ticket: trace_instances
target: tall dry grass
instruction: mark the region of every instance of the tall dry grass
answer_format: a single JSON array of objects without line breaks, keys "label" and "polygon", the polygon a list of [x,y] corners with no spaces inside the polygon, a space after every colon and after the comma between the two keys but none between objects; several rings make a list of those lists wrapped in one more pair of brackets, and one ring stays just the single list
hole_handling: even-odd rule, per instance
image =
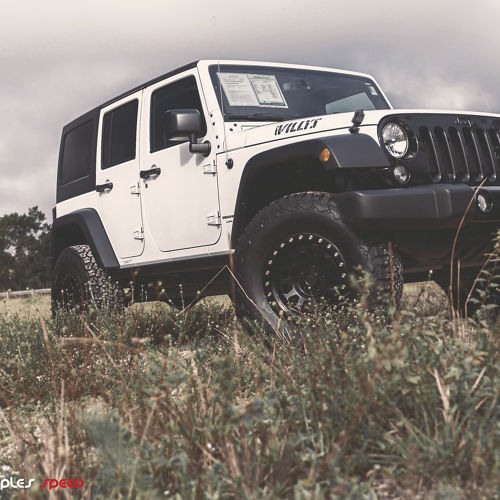
[{"label": "tall dry grass", "polygon": [[341,314],[325,310],[296,324],[297,335],[287,343],[268,337],[257,327],[251,336],[235,322],[231,306],[223,302],[201,303],[181,314],[162,304],[130,307],[122,317],[93,312],[85,317],[64,313],[53,321],[46,316],[0,314],[0,463],[7,467],[0,475],[37,478],[29,497],[46,497],[39,484],[46,477],[84,478],[83,490],[53,490],[53,498],[307,498],[414,497],[492,498],[500,489],[500,375],[498,326],[491,314],[477,316],[463,324],[468,339],[457,335],[447,310],[446,296],[430,283],[406,288],[402,312],[396,314],[384,312],[371,313],[354,304]]}]

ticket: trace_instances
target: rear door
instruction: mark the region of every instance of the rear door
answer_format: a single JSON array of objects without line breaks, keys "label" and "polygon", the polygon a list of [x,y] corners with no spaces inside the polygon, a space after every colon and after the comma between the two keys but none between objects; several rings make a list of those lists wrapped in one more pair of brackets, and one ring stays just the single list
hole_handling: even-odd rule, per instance
[{"label": "rear door", "polygon": [[[209,245],[216,243],[221,233],[217,179],[215,156],[217,147],[214,128],[211,123],[206,123],[207,112],[203,97],[200,93],[197,71],[193,69],[144,89],[143,125],[141,129],[141,171],[153,170],[159,173],[141,181],[143,216],[154,246],[164,252]],[[212,145],[212,151],[208,157],[189,152],[189,143],[185,141],[171,141],[167,139],[168,133],[166,129],[165,112],[172,109],[198,109],[202,118],[202,136],[198,142],[209,140]]]},{"label": "rear door", "polygon": [[142,90],[101,109],[98,142],[97,146],[96,177],[96,183],[98,191],[98,211],[112,245],[117,255],[123,259],[139,256],[144,250],[144,238],[141,209],[141,199],[139,179],[140,160],[139,155],[139,119],[141,115]]}]

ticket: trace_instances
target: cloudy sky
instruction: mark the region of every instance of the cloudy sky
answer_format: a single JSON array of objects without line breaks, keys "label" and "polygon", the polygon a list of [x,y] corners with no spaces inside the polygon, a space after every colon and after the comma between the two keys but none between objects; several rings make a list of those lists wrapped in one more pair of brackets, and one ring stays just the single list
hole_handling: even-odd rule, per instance
[{"label": "cloudy sky", "polygon": [[144,0],[140,1],[118,0],[0,0],[0,169],[2,176],[0,187],[0,215],[38,205],[48,216],[55,200],[55,179],[59,140],[62,126],[85,111],[125,90],[190,61],[202,58],[225,58],[262,60],[320,65],[370,73],[376,77],[395,107],[444,108],[500,112],[500,70],[498,62],[500,51],[500,0],[455,1],[441,0],[384,0],[351,2],[350,7],[345,0],[254,0],[250,1],[196,0]]}]

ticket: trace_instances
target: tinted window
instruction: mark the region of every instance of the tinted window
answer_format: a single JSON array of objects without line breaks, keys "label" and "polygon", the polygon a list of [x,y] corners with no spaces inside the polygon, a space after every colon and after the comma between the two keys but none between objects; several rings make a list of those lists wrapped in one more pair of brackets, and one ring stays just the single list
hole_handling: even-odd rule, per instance
[{"label": "tinted window", "polygon": [[89,175],[92,168],[91,154],[94,124],[92,120],[75,128],[67,133],[64,138],[64,142],[62,164],[62,184],[66,184]]},{"label": "tinted window", "polygon": [[136,155],[136,140],[137,122],[138,100],[133,100],[105,114],[103,121],[102,144],[102,153],[101,168],[105,169],[134,159]]},{"label": "tinted window", "polygon": [[169,110],[178,109],[197,109],[200,113],[202,121],[202,136],[206,135],[206,125],[195,77],[191,76],[161,88],[153,92],[151,100],[151,152],[167,148],[188,140],[176,141],[167,140],[168,132],[165,125],[165,112]]}]

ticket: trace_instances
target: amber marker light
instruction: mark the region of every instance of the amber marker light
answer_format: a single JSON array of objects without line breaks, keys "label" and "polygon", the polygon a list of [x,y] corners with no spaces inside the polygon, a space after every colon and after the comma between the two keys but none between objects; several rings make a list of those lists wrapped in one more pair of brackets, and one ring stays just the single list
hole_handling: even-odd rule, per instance
[{"label": "amber marker light", "polygon": [[324,148],[320,153],[320,160],[325,163],[329,161],[331,154],[329,149],[328,148]]}]

